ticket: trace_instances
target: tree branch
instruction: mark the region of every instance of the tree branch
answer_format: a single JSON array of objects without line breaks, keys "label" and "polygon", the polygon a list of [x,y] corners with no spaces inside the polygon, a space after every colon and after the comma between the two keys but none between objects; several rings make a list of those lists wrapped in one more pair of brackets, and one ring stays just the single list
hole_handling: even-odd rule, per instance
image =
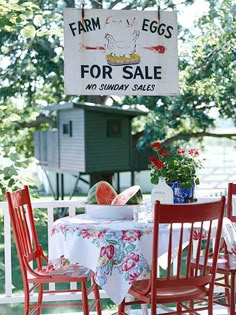
[{"label": "tree branch", "polygon": [[225,138],[236,141],[236,133],[214,133],[202,131],[203,132],[189,133],[180,133],[163,141],[162,143],[165,145],[169,145],[171,143],[175,141],[183,139],[199,138],[208,137],[221,138]]},{"label": "tree branch", "polygon": [[109,9],[113,9],[114,8],[116,4],[120,3],[120,0],[116,0],[112,2],[111,3],[109,7]]},{"label": "tree branch", "polygon": [[43,124],[48,124],[51,128],[55,128],[56,126],[56,120],[51,117],[45,115],[41,113],[40,113],[34,121],[25,122],[27,121],[21,122],[17,122],[16,125],[19,128],[35,128],[39,127]]}]

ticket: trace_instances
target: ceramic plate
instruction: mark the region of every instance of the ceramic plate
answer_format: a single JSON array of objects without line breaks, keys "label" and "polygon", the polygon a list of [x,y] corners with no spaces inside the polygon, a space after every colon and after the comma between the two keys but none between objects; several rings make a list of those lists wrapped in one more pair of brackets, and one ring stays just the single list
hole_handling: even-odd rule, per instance
[{"label": "ceramic plate", "polygon": [[119,205],[121,206],[113,205],[98,205],[88,204],[86,205],[85,206],[85,210],[87,215],[92,218],[109,219],[132,219],[133,217],[133,209],[137,206],[135,205]]}]

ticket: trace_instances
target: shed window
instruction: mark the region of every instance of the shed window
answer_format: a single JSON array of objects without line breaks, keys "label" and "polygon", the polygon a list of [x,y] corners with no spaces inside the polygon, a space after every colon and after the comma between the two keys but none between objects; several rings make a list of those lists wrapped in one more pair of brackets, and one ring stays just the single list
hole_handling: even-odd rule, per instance
[{"label": "shed window", "polygon": [[73,127],[72,127],[73,125],[71,120],[70,119],[69,123],[63,123],[62,129],[63,135],[69,135],[67,136],[72,137],[73,133],[72,130],[73,132]]},{"label": "shed window", "polygon": [[121,121],[119,120],[108,120],[107,125],[107,133],[108,137],[117,137],[121,136]]}]

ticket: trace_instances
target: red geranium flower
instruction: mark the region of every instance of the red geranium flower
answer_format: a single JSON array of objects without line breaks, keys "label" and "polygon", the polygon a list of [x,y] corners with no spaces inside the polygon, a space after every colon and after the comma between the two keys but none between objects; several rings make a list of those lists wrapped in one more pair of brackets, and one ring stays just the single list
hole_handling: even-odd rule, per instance
[{"label": "red geranium flower", "polygon": [[198,150],[194,148],[193,148],[188,151],[189,155],[198,156],[199,154]]},{"label": "red geranium flower", "polygon": [[166,157],[168,153],[167,154],[167,150],[163,149],[159,151],[159,153],[162,157]]},{"label": "red geranium flower", "polygon": [[150,157],[149,160],[152,164],[153,162],[153,165],[159,169],[165,168],[164,167],[164,163],[156,158],[157,157]]},{"label": "red geranium flower", "polygon": [[185,153],[185,149],[181,148],[180,147],[177,151],[177,154],[184,154]]},{"label": "red geranium flower", "polygon": [[154,151],[156,155],[150,157],[149,159],[150,165],[149,163],[151,182],[153,184],[157,184],[160,178],[164,178],[167,183],[172,182],[179,182],[183,188],[191,188],[194,184],[198,185],[200,183],[199,179],[197,175],[197,169],[202,167],[201,161],[199,159],[199,153],[197,149],[193,148],[186,151],[186,149],[181,147],[174,151],[164,148],[163,144],[159,141],[155,141],[151,146]]},{"label": "red geranium flower", "polygon": [[155,149],[155,148],[160,149],[161,147],[161,143],[159,142],[155,142],[152,144],[152,148]]}]

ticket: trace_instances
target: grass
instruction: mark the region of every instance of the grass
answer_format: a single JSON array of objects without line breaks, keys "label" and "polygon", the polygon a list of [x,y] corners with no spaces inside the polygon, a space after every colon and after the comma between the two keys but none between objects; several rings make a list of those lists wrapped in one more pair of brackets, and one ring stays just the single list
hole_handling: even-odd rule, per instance
[{"label": "grass", "polygon": [[[8,304],[0,305],[0,314],[3,315],[22,315],[23,313],[24,307],[22,303],[20,304]],[[41,314],[57,314],[74,313],[79,310],[77,310],[74,306],[74,308],[70,307],[54,307],[56,308],[46,309],[42,309]],[[114,312],[117,310],[117,306],[113,305],[110,305],[110,300],[108,299],[102,299],[101,302],[103,311],[104,310]]]}]

